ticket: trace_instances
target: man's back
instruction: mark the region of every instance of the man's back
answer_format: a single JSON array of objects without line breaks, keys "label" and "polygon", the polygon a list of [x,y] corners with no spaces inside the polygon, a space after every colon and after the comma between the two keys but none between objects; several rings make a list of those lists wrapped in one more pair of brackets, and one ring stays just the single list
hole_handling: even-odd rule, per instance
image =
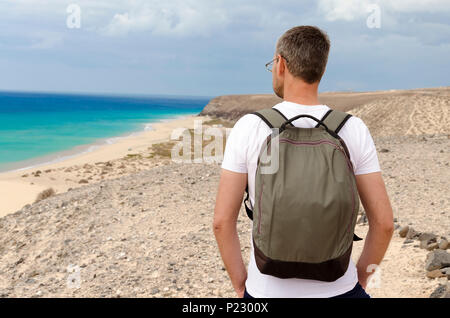
[{"label": "man's back", "polygon": [[[250,295],[258,297],[330,297],[342,294],[352,289],[356,284],[358,280],[355,264],[351,262],[346,273],[336,281],[330,283],[310,280],[294,279],[281,279],[260,273],[256,265],[252,250],[248,271],[248,276],[246,287]],[[262,145],[267,136],[273,131],[258,117],[254,115],[246,115],[237,122],[230,135],[228,140],[222,168],[237,173],[247,173],[251,204],[254,205],[255,177],[258,156]],[[358,118],[352,117],[346,124],[339,133],[348,147],[356,175],[372,173],[380,171],[376,150],[371,136],[365,124]],[[324,105],[310,106],[301,105],[289,102],[284,102],[273,106],[289,119],[302,114],[306,114],[321,119],[330,108]],[[311,128],[318,124],[310,119],[301,119],[294,122],[296,127]]]},{"label": "man's back", "polygon": [[[238,121],[229,137],[216,201],[213,226],[215,235],[221,255],[235,291],[239,297],[245,296],[245,287],[257,297],[308,297],[321,296],[366,297],[364,290],[370,275],[369,269],[381,263],[393,234],[393,212],[379,166],[375,146],[367,128],[360,119],[351,117],[339,133],[347,146],[354,168],[357,190],[369,222],[369,230],[366,236],[363,250],[356,265],[351,262],[346,274],[333,283],[325,283],[311,280],[285,279],[281,280],[271,276],[263,275],[257,270],[253,257],[249,265],[248,274],[243,261],[237,229],[237,221],[245,190],[248,185],[251,200],[254,204],[255,174],[259,150],[271,130],[256,115],[247,115]],[[275,94],[286,101],[276,106],[288,119],[300,114],[309,114],[321,120],[329,107],[319,105],[318,92],[319,85],[326,68],[331,44],[327,34],[315,26],[298,26],[286,31],[277,41],[275,53],[272,60],[266,64],[266,69],[272,73],[272,86]],[[310,119],[303,118],[293,123],[309,129],[317,124]],[[292,277],[305,277],[301,275]]]}]

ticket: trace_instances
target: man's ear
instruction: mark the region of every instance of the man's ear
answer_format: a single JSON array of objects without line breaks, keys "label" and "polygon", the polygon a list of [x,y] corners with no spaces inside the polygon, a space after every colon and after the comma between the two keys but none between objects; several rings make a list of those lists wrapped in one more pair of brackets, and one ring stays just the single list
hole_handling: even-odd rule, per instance
[{"label": "man's ear", "polygon": [[278,55],[278,61],[276,71],[278,76],[284,76],[284,74],[286,70],[286,66],[285,61],[281,56],[282,55]]}]

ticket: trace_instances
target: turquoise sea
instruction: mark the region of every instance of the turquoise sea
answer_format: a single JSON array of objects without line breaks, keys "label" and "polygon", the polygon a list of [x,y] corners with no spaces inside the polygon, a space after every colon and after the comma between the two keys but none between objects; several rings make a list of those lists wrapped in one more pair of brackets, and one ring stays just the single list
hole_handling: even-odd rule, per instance
[{"label": "turquoise sea", "polygon": [[151,128],[151,123],[186,115],[199,114],[209,101],[207,97],[129,97],[90,95],[1,92],[0,93],[0,171],[5,171],[25,167],[34,159],[48,158],[61,152],[70,150],[80,146],[93,144],[100,141],[108,143],[108,138],[122,136]]}]

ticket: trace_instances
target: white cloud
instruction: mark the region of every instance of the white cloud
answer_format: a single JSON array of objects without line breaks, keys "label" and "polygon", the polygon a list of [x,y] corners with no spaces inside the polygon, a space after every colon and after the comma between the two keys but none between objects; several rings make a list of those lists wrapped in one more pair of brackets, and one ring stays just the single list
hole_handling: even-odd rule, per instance
[{"label": "white cloud", "polygon": [[367,8],[370,3],[370,0],[342,0],[344,1],[336,0],[319,0],[318,6],[320,11],[324,14],[326,19],[330,21],[342,20],[347,21],[351,21],[356,19],[362,16],[367,14]]},{"label": "white cloud", "polygon": [[227,26],[229,22],[226,12],[222,6],[215,6],[213,1],[207,1],[178,0],[169,2],[153,1],[133,1],[127,7],[123,13],[116,13],[109,24],[100,31],[105,34],[113,36],[120,35],[124,35],[136,31],[149,31],[154,34],[159,35],[173,35],[177,36],[196,35],[208,35],[219,28]]},{"label": "white cloud", "polygon": [[383,0],[379,2],[383,5],[381,6],[386,6],[390,10],[400,12],[430,12],[434,13],[445,12],[450,12],[450,1],[446,0],[397,0],[391,1],[387,0]]},{"label": "white cloud", "polygon": [[370,5],[374,4],[378,4],[383,12],[396,13],[421,12],[439,13],[440,12],[450,12],[450,1],[446,0],[319,0],[318,5],[319,11],[324,15],[327,20],[332,21],[340,20],[351,21],[363,17],[367,17],[368,13],[367,12]]},{"label": "white cloud", "polygon": [[287,7],[280,6],[278,1],[272,0],[261,1],[257,0],[176,0],[165,1],[147,0],[136,0],[132,1],[121,1],[120,9],[115,12],[107,26],[100,29],[101,34],[113,36],[127,35],[134,32],[147,31],[155,35],[172,36],[209,36],[228,27],[232,28],[238,25],[246,25],[247,29],[273,30],[288,25],[292,26],[298,24],[299,16],[303,11],[303,5],[290,0]]}]

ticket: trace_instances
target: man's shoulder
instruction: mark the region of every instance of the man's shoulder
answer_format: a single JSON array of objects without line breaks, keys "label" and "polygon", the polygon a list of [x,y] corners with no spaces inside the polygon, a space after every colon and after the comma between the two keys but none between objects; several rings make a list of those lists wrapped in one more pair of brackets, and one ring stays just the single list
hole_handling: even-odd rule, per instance
[{"label": "man's shoulder", "polygon": [[347,122],[344,127],[346,127],[353,131],[365,131],[368,129],[366,125],[363,120],[359,117],[352,115],[352,116]]},{"label": "man's shoulder", "polygon": [[269,128],[260,117],[253,113],[249,113],[241,117],[235,124],[233,128],[234,129],[241,129],[245,130],[256,129],[262,126],[265,127]]}]

